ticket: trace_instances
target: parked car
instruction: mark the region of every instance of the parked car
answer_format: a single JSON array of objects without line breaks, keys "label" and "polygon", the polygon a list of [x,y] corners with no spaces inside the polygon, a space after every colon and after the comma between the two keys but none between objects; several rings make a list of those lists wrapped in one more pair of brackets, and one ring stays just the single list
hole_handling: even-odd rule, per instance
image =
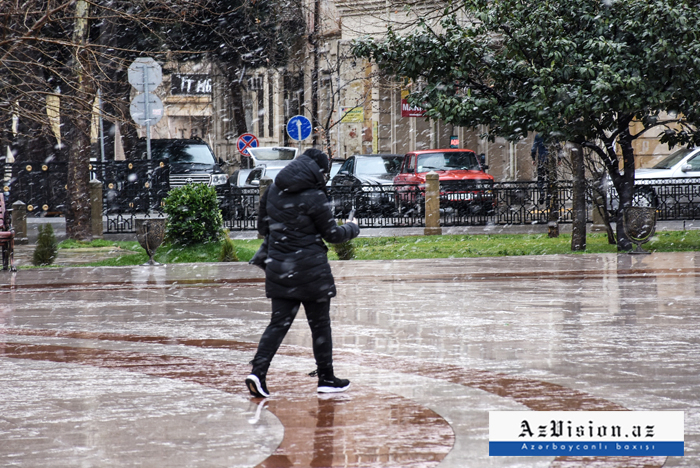
[{"label": "parked car", "polygon": [[259,188],[261,178],[267,176],[274,180],[277,175],[285,166],[277,166],[269,167],[265,165],[260,165],[251,169],[241,169],[234,172],[230,179],[231,183],[229,200],[232,206],[231,213],[235,219],[251,219],[257,215],[257,208],[259,201]]},{"label": "parked car", "polygon": [[[635,186],[632,204],[638,206],[659,207],[661,203],[661,198],[664,197],[664,203],[668,209],[675,209],[672,205],[697,204],[697,201],[691,200],[683,193],[672,193],[667,196],[654,187],[654,183],[663,183],[664,180],[681,182],[681,179],[700,178],[700,148],[682,148],[667,156],[650,168],[640,168],[635,170]],[[606,175],[602,182],[609,201],[609,209],[617,210],[619,198],[612,185],[610,178]]]},{"label": "parked car", "polygon": [[677,178],[700,177],[700,147],[696,148],[682,148],[672,153],[650,168],[640,168],[635,171],[635,179],[666,178]]},{"label": "parked car", "polygon": [[[207,143],[198,138],[190,139],[151,139],[151,160],[167,161],[167,165],[160,168],[164,170],[167,166],[167,175],[170,188],[181,186],[191,183],[203,183],[210,186],[223,187],[228,183],[228,175],[220,168],[220,163]],[[146,143],[143,139],[139,144],[139,151],[146,155]]]},{"label": "parked car", "polygon": [[[199,137],[189,139],[151,139],[151,158],[155,167],[148,177],[151,188],[151,208],[158,208],[162,203],[162,199],[166,197],[169,190],[192,183],[200,183],[215,187],[222,209],[226,209],[225,204],[228,187],[228,175],[222,169],[223,161],[217,159],[208,144]],[[147,148],[145,139],[139,139],[136,155],[142,159],[147,159]],[[138,184],[139,177],[135,177],[132,182]]]},{"label": "parked car", "polygon": [[395,210],[395,200],[393,188],[394,178],[398,173],[403,159],[403,155],[393,154],[366,154],[352,156],[345,160],[331,180],[331,186],[334,190],[334,205],[341,214],[347,214],[351,208],[355,208],[358,215],[382,214],[389,215]]},{"label": "parked car", "polygon": [[496,201],[493,191],[494,178],[484,172],[488,168],[473,150],[449,148],[409,152],[405,155],[399,172],[393,180],[396,187],[396,203],[399,213],[424,213],[426,176],[431,171],[438,173],[440,184],[440,209],[470,214],[486,214],[492,212]]},{"label": "parked car", "polygon": [[264,177],[269,177],[274,181],[277,175],[285,166],[275,166],[269,167],[265,165],[261,165],[247,171],[247,174],[239,187],[259,187],[260,183],[260,179]]},{"label": "parked car", "polygon": [[246,180],[252,169],[236,169],[229,177],[229,182],[232,187],[244,187]]},{"label": "parked car", "polygon": [[248,149],[249,156],[252,160],[252,167],[264,165],[268,167],[282,167],[290,163],[297,155],[299,149],[292,147],[257,147]]},{"label": "parked car", "polygon": [[339,158],[331,158],[331,163],[330,167],[329,178],[326,185],[331,187],[333,177],[337,174],[340,169],[340,168],[346,160],[347,159]]}]

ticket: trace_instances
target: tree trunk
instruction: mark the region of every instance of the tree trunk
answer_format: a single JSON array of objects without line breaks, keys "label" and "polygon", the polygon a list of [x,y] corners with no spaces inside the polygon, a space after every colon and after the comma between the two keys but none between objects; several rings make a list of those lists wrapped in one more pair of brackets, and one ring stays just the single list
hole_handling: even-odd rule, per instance
[{"label": "tree trunk", "polygon": [[66,143],[69,149],[68,162],[67,194],[68,204],[66,208],[66,236],[71,239],[88,241],[92,239],[91,226],[91,210],[89,192],[89,166],[91,150],[90,143],[90,131],[92,108],[96,92],[90,73],[84,68],[90,59],[83,53],[88,31],[88,3],[84,0],[77,0],[76,5],[76,16],[73,35],[74,51],[72,59],[71,74],[74,81],[68,84],[65,101],[67,126]]},{"label": "tree trunk", "polygon": [[312,34],[309,40],[312,48],[313,58],[313,65],[311,73],[311,104],[312,140],[313,147],[316,147],[318,143],[318,133],[316,129],[321,126],[319,119],[319,106],[318,102],[319,80],[319,40],[321,16],[320,4],[320,0],[314,0],[314,9],[313,13],[314,29]]},{"label": "tree trunk", "polygon": [[624,210],[632,205],[634,190],[635,159],[631,136],[628,129],[619,136],[619,143],[622,151],[623,161],[623,173],[616,186],[619,197],[619,208],[616,223],[616,230],[618,251],[629,251],[634,247],[624,231]]},{"label": "tree trunk", "polygon": [[88,241],[92,239],[91,226],[91,208],[89,194],[89,183],[90,177],[89,166],[91,153],[89,131],[89,118],[83,118],[84,122],[78,122],[77,116],[71,124],[66,136],[69,141],[69,155],[67,188],[66,227],[66,234],[69,239]]},{"label": "tree trunk", "polygon": [[235,80],[233,80],[230,87],[231,91],[232,107],[233,117],[235,124],[235,130],[238,136],[248,132],[245,116],[245,109],[243,101],[243,95],[241,85]]},{"label": "tree trunk", "polygon": [[572,251],[584,251],[586,248],[586,203],[585,196],[586,190],[585,169],[583,149],[577,145],[572,151],[573,195],[573,205],[572,209],[573,215],[572,229],[571,248]]}]

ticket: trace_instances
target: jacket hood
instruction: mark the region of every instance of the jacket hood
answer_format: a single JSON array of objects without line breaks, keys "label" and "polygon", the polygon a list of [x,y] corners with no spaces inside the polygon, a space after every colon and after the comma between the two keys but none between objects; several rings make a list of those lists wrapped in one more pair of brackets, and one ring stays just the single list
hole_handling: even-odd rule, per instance
[{"label": "jacket hood", "polygon": [[282,190],[293,193],[316,188],[321,190],[325,189],[325,180],[322,169],[319,166],[313,159],[306,155],[301,155],[281,170],[275,179],[275,185]]}]

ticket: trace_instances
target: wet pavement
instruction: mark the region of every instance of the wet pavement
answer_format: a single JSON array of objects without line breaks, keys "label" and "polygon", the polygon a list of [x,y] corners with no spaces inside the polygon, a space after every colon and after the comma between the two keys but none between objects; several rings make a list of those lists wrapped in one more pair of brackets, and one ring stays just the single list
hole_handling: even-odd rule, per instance
[{"label": "wet pavement", "polygon": [[[339,293],[331,305],[337,374],[353,381],[348,393],[320,397],[315,391],[310,335],[303,316],[298,317],[270,369],[267,400],[251,398],[243,383],[258,340],[269,318],[269,302],[264,296],[262,272],[246,264],[181,264],[158,267],[46,268],[0,273],[0,466],[193,467],[698,467],[700,461],[700,253],[660,253],[643,256],[603,254],[463,259],[332,262]],[[652,458],[488,457],[488,412],[494,410],[681,410],[685,412],[685,457]]]}]

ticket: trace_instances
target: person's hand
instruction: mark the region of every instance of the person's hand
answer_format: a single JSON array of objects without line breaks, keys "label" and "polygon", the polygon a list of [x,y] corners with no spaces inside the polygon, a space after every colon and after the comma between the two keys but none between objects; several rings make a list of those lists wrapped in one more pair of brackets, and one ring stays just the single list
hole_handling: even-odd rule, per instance
[{"label": "person's hand", "polygon": [[348,223],[352,223],[359,226],[357,219],[353,216],[352,218],[347,220],[346,224]]}]

